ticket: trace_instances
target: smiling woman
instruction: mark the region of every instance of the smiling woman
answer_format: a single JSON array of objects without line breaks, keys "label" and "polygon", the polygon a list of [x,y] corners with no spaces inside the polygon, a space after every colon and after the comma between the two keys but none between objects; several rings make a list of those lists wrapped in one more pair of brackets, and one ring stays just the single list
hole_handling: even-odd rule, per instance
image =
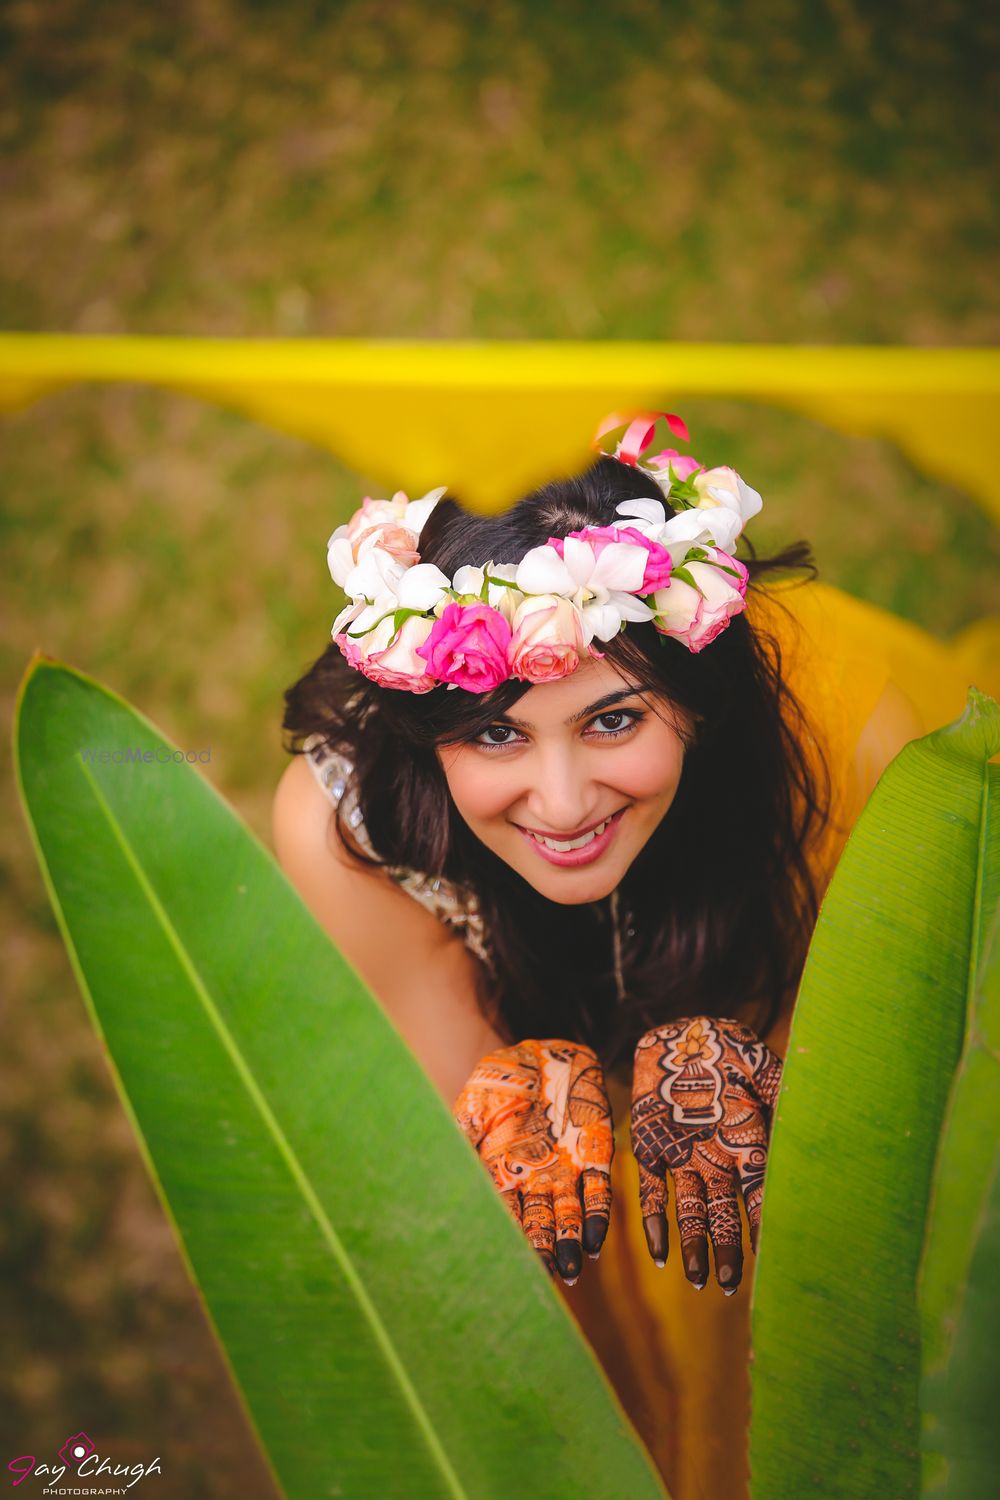
[{"label": "smiling woman", "polygon": [[454,806],[473,835],[545,897],[559,905],[600,901],[616,889],[674,801],[682,771],[685,746],[670,706],[654,698],[652,685],[621,686],[621,674],[606,661],[591,661],[558,682],[531,688],[517,706],[532,718],[505,714],[473,741],[440,748],[438,754]]},{"label": "smiling woman", "polygon": [[[334,623],[334,642],[285,697],[291,763],[275,799],[274,832],[279,858],[316,914],[377,995],[437,1085],[560,1289],[578,1282],[584,1251],[596,1259],[577,1291],[564,1293],[676,1496],[744,1494],[748,1345],[747,1298],[691,1297],[708,1282],[711,1241],[717,1287],[731,1297],[744,1274],[742,1211],[754,1245],[782,1047],[823,884],[847,827],[846,755],[886,685],[875,656],[851,665],[850,709],[824,650],[811,655],[793,604],[811,589],[761,586],[761,574],[815,573],[805,542],[772,559],[735,558],[735,539],[761,502],[730,470],[705,471],[677,455],[659,472],[628,451],[627,439],[580,475],[544,486],[499,517],[475,517],[437,492],[420,501],[369,502],[330,541],[331,570],[352,600]],[[668,1255],[667,1186],[672,1179],[681,1254]]]}]

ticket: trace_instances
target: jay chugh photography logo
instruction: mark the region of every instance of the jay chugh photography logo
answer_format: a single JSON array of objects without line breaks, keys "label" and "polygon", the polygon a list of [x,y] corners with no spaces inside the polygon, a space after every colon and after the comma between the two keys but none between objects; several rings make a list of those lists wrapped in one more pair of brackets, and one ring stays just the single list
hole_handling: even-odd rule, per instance
[{"label": "jay chugh photography logo", "polygon": [[26,1454],[11,1460],[6,1466],[12,1475],[12,1487],[18,1487],[30,1478],[38,1485],[29,1492],[46,1496],[102,1496],[125,1495],[141,1480],[161,1473],[159,1455],[147,1462],[119,1463],[108,1457],[102,1457],[87,1434],[81,1431],[67,1438],[57,1453],[58,1462],[48,1462]]}]

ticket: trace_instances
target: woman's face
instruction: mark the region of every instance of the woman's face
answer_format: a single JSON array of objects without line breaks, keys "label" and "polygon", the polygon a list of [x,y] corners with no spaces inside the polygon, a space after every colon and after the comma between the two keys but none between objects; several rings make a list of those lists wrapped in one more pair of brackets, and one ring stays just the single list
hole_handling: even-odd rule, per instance
[{"label": "woman's face", "polygon": [[475,835],[545,897],[560,904],[577,904],[599,900],[615,889],[672,804],[681,776],[684,746],[676,725],[690,722],[668,704],[637,688],[637,681],[606,661],[591,660],[563,679],[533,687],[473,742],[439,746],[437,753],[458,812]]}]

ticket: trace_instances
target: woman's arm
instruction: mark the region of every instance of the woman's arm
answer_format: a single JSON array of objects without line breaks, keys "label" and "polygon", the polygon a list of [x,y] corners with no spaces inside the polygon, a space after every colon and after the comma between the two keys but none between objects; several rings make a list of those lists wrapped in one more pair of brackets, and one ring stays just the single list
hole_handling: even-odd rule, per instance
[{"label": "woman's arm", "polygon": [[279,862],[304,901],[344,955],[373,992],[451,1108],[480,1058],[505,1042],[483,1017],[476,1002],[477,961],[461,940],[381,871],[365,869],[350,858],[339,839],[331,806],[302,756],[296,756],[283,773],[275,794],[272,819],[274,845]]}]

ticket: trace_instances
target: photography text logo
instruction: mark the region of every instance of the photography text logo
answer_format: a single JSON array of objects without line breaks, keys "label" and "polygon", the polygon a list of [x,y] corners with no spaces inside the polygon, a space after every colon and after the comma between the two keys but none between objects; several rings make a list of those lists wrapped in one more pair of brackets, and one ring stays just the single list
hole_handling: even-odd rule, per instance
[{"label": "photography text logo", "polygon": [[140,763],[144,764],[197,763],[208,764],[211,760],[211,747],[200,750],[173,750],[165,746],[148,749],[137,746],[130,746],[114,748],[87,746],[80,746],[78,752],[85,763],[118,764]]},{"label": "photography text logo", "polygon": [[[13,1474],[12,1487],[17,1487],[30,1477],[45,1480],[40,1492],[42,1496],[124,1495],[142,1479],[161,1472],[159,1456],[147,1463],[115,1464],[108,1458],[102,1458],[91,1439],[82,1431],[69,1437],[58,1451],[59,1464],[40,1463],[34,1455],[23,1455],[10,1461],[6,1467]],[[71,1471],[70,1483],[62,1484],[66,1471]],[[87,1484],[87,1480],[99,1482]]]}]

